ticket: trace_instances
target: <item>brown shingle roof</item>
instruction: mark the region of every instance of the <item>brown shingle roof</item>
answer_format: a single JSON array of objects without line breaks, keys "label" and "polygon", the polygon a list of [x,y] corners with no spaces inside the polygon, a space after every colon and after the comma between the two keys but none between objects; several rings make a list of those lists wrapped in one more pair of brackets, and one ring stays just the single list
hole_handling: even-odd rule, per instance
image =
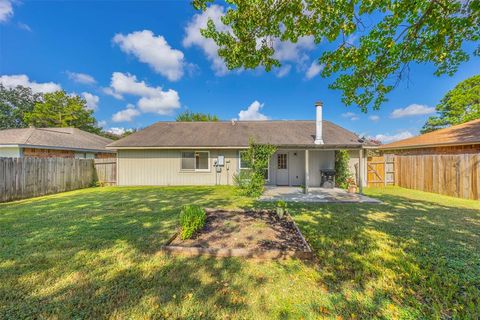
[{"label": "brown shingle roof", "polygon": [[328,121],[323,121],[323,135],[324,145],[314,145],[315,129],[315,121],[237,121],[233,123],[229,121],[223,122],[158,122],[147,128],[112,143],[108,147],[113,149],[118,148],[142,148],[155,147],[159,148],[206,147],[248,147],[250,138],[259,143],[268,143],[279,146],[292,147],[298,146],[315,147],[343,146],[347,148],[357,148],[362,145],[357,135]]},{"label": "brown shingle roof", "polygon": [[480,144],[480,119],[478,119],[458,125],[438,130],[421,135],[387,144],[379,148],[384,150],[416,148],[455,145],[459,145]]},{"label": "brown shingle roof", "polygon": [[104,147],[113,141],[113,140],[74,128],[25,128],[21,129],[12,129],[0,130],[0,145],[18,145],[28,147],[39,147],[59,149],[79,150],[83,150],[103,152],[111,152]]}]

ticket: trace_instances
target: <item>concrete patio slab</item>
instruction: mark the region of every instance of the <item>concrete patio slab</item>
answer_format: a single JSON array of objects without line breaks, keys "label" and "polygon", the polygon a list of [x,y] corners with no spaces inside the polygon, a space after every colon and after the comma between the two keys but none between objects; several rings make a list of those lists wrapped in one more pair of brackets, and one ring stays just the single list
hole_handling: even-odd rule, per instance
[{"label": "concrete patio slab", "polygon": [[278,187],[266,186],[263,195],[258,200],[267,202],[270,201],[276,201],[283,200],[287,202],[298,202],[321,203],[382,203],[379,200],[356,193],[349,193],[343,189],[335,188],[331,189],[325,188],[309,188],[309,191],[306,195],[300,187]]}]

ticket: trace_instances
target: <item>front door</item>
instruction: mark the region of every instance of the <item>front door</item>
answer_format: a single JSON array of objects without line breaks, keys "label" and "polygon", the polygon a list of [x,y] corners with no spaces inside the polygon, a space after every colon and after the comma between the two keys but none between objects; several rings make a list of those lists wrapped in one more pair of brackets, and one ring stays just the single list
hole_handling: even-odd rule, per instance
[{"label": "front door", "polygon": [[276,179],[277,185],[289,185],[288,161],[288,153],[278,153],[277,156],[277,162]]}]

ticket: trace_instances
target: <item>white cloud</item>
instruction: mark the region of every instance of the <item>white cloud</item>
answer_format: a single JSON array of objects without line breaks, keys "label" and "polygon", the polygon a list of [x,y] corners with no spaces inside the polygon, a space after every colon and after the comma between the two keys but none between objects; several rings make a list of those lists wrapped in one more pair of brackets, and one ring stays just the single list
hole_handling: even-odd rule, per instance
[{"label": "white cloud", "polygon": [[123,98],[123,96],[121,94],[117,93],[110,87],[106,87],[102,89],[103,93],[104,93],[113,97],[119,100],[122,100]]},{"label": "white cloud", "polygon": [[370,120],[375,122],[380,120],[380,117],[377,115],[373,115],[369,116],[369,118]]},{"label": "white cloud", "polygon": [[245,110],[241,110],[238,115],[240,121],[251,120],[267,120],[270,118],[265,115],[261,113],[260,114],[260,109],[265,105],[263,104],[262,104],[256,100]]},{"label": "white cloud", "polygon": [[412,104],[404,108],[395,109],[391,114],[391,118],[398,118],[410,116],[424,115],[431,114],[435,112],[435,107],[429,107],[426,105],[414,104]]},{"label": "white cloud", "polygon": [[99,120],[101,121],[98,121],[97,126],[100,128],[102,128],[106,126],[107,125],[107,121],[103,120]]},{"label": "white cloud", "polygon": [[0,23],[3,23],[9,20],[13,15],[13,10],[12,1],[10,0],[0,0]]},{"label": "white cloud", "polygon": [[116,34],[113,39],[114,43],[119,45],[123,52],[136,56],[140,61],[149,65],[158,73],[164,76],[171,81],[175,81],[180,79],[184,73],[183,69],[184,65],[184,54],[180,50],[174,49],[168,44],[164,37],[160,35],[156,36],[149,30],[145,30],[141,31],[137,31],[126,35],[120,34]]},{"label": "white cloud", "polygon": [[285,76],[289,73],[291,69],[291,65],[287,64],[286,65],[282,65],[281,67],[277,69],[276,74],[277,77],[281,78]]},{"label": "white cloud", "polygon": [[128,103],[127,108],[116,113],[112,116],[112,121],[115,122],[128,122],[132,121],[135,117],[139,115],[140,113],[135,107],[134,105]]},{"label": "white cloud", "polygon": [[309,68],[307,70],[305,75],[307,79],[311,79],[319,74],[323,69],[323,65],[320,65],[316,62],[318,61],[313,61]]},{"label": "white cloud", "polygon": [[75,82],[85,84],[95,84],[96,82],[96,80],[90,75],[84,73],[80,73],[67,71],[68,78]]},{"label": "white cloud", "polygon": [[168,115],[172,113],[174,109],[178,109],[180,106],[179,101],[179,97],[177,92],[171,89],[167,91],[160,92],[158,96],[150,97],[145,97],[141,98],[138,102],[138,106],[142,112],[149,113],[156,113],[160,115]]},{"label": "white cloud", "polygon": [[342,113],[341,116],[350,120],[353,121],[359,120],[359,118],[355,113],[351,112],[345,112],[347,113]]},{"label": "white cloud", "polygon": [[273,47],[275,51],[273,57],[280,61],[288,61],[298,63],[302,63],[308,60],[308,56],[306,52],[314,49],[315,47],[314,38],[311,36],[307,36],[303,37],[300,37],[296,43],[288,41],[281,41],[278,39],[273,40]]},{"label": "white cloud", "polygon": [[185,29],[185,36],[183,40],[183,45],[188,48],[195,46],[199,47],[203,51],[207,58],[212,64],[212,68],[216,75],[225,75],[228,71],[222,58],[218,56],[218,46],[212,39],[206,38],[201,35],[200,30],[206,28],[208,20],[211,19],[219,31],[228,31],[232,30],[221,22],[221,18],[225,13],[224,7],[217,5],[212,5],[200,14],[195,14],[191,20],[187,25]]},{"label": "white cloud", "polygon": [[33,93],[48,93],[56,91],[61,90],[61,86],[55,83],[51,82],[43,83],[39,83],[29,80],[28,76],[24,75],[4,75],[0,77],[0,82],[7,88],[14,88],[18,86],[30,87]]},{"label": "white cloud", "polygon": [[381,141],[383,143],[388,143],[392,142],[409,138],[414,136],[411,132],[407,131],[403,131],[396,134],[391,135],[387,134],[378,134],[372,138],[375,140]]},{"label": "white cloud", "polygon": [[141,110],[145,112],[153,112],[161,114],[168,114],[175,109],[180,108],[179,97],[177,92],[171,89],[163,91],[161,87],[150,87],[143,81],[138,81],[134,75],[124,74],[116,72],[112,76],[112,81],[111,86],[118,94],[128,94],[140,96],[141,98],[138,103]]},{"label": "white cloud", "polygon": [[138,81],[135,75],[125,74],[118,72],[112,74],[110,94],[120,97],[125,94],[139,96],[138,107],[142,112],[155,113],[162,115],[170,114],[176,109],[180,108],[180,99],[177,91],[170,89],[165,91],[160,87],[153,87],[149,86],[143,81]]},{"label": "white cloud", "polygon": [[122,127],[113,127],[106,130],[106,131],[115,135],[121,136],[122,135],[127,131],[129,130]]},{"label": "white cloud", "polygon": [[87,107],[93,110],[96,110],[98,106],[99,101],[99,97],[90,93],[86,92],[82,92],[82,96],[86,101],[86,103]]}]

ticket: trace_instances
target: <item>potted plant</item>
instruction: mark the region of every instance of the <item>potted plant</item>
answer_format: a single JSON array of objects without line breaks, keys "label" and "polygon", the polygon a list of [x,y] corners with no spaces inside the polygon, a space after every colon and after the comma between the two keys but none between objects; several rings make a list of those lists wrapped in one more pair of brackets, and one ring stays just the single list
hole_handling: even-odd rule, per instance
[{"label": "potted plant", "polygon": [[347,189],[349,193],[356,193],[357,191],[357,186],[354,178],[353,177],[349,177],[347,180],[348,188],[349,189]]},{"label": "potted plant", "polygon": [[281,220],[283,217],[287,212],[287,203],[285,201],[281,200],[279,200],[276,205],[276,211],[277,215]]}]

